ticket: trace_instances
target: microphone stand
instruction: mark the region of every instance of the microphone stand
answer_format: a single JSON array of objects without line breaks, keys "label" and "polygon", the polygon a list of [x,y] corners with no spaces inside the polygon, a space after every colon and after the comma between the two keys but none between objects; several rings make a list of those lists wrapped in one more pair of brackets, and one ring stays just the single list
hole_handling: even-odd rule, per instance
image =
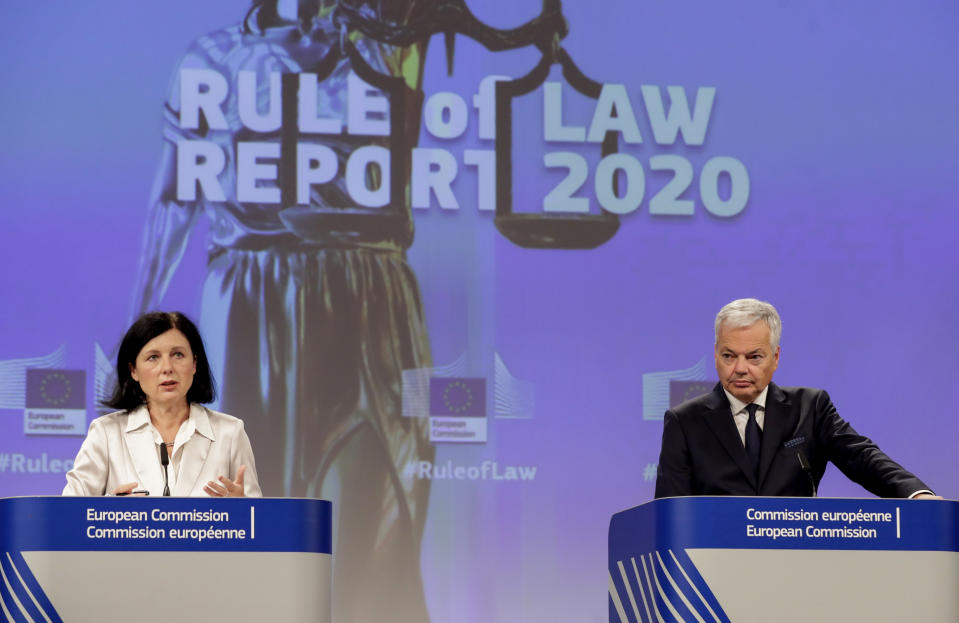
[{"label": "microphone stand", "polygon": [[803,451],[799,450],[796,455],[803,471],[806,473],[811,485],[812,491],[812,497],[817,497],[817,489],[815,481],[812,474],[811,464],[809,462]]},{"label": "microphone stand", "polygon": [[164,478],[164,489],[162,495],[165,496],[170,496],[170,492],[168,482],[168,474],[169,456],[166,445],[161,439],[160,450],[160,461],[163,468]]}]

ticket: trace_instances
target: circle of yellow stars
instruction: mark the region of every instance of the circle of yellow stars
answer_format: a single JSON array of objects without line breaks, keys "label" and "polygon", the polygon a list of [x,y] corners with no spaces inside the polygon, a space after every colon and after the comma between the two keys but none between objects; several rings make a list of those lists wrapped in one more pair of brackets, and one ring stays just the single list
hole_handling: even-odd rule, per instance
[{"label": "circle of yellow stars", "polygon": [[[41,382],[40,389],[41,396],[46,404],[54,406],[60,405],[66,402],[70,397],[72,393],[72,386],[70,381],[64,374],[57,372],[46,374]],[[57,394],[53,394],[53,390],[57,390]]]},{"label": "circle of yellow stars", "polygon": [[[473,398],[473,392],[466,384],[461,381],[452,381],[445,388],[443,394],[443,400],[444,404],[450,412],[457,413],[461,413],[469,409],[472,404]],[[458,390],[465,393],[465,399],[461,400],[459,405],[454,406],[450,399],[453,392]]]}]

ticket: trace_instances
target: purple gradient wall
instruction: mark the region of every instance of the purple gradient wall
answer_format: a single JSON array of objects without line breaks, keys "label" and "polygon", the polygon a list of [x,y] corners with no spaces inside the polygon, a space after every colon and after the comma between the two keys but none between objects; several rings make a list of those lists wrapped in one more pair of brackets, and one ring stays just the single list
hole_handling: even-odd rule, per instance
[{"label": "purple gradient wall", "polygon": [[[618,146],[644,170],[645,192],[638,208],[620,216],[619,232],[596,250],[526,249],[506,241],[477,202],[483,184],[463,161],[464,150],[493,150],[493,141],[479,137],[474,95],[486,75],[521,76],[539,60],[538,51],[490,52],[459,36],[453,75],[447,76],[441,37],[433,38],[424,67],[424,94],[455,92],[469,107],[469,124],[461,137],[442,140],[422,127],[418,145],[448,151],[461,165],[452,186],[459,208],[412,208],[417,234],[407,256],[420,284],[435,369],[448,367],[447,376],[487,379],[487,440],[472,444],[437,443],[434,466],[536,467],[528,480],[433,479],[420,562],[432,621],[600,621],[606,619],[606,530],[610,514],[653,497],[648,467],[657,463],[662,412],[648,394],[655,374],[696,368],[692,376],[712,381],[712,319],[721,304],[749,295],[774,302],[785,322],[777,383],[827,388],[843,416],[945,497],[959,498],[954,455],[959,426],[947,399],[959,371],[953,316],[959,304],[955,234],[959,227],[956,145],[959,141],[958,6],[954,3],[842,2],[704,4],[568,1],[562,6],[571,31],[562,44],[586,75],[603,83],[625,85],[642,141]],[[58,494],[65,480],[48,461],[72,459],[83,437],[26,434],[19,360],[44,356],[66,347],[55,368],[86,371],[87,420],[95,417],[95,348],[110,356],[128,324],[150,191],[160,151],[160,115],[178,60],[196,37],[240,19],[249,6],[243,1],[142,3],[111,1],[55,8],[23,4],[3,10],[0,79],[4,86],[0,190],[0,496]],[[568,150],[585,156],[590,176],[575,196],[588,198],[597,214],[594,178],[599,159],[596,145],[544,140],[544,97],[541,88],[514,106],[513,205],[542,213],[542,199],[564,175],[544,165],[543,154]],[[642,86],[657,86],[668,107],[667,86],[681,86],[692,107],[698,88],[711,87],[715,94],[703,144],[656,143]],[[717,156],[737,159],[749,174],[748,203],[734,216],[716,216],[704,207],[699,184],[705,164]],[[162,305],[198,317],[205,259],[204,226],[196,231]],[[691,215],[651,215],[650,202],[672,177],[651,167],[651,159],[669,155],[688,161],[695,175],[679,199],[693,202]],[[516,26],[538,13],[540,2],[514,0],[471,7],[479,18],[500,28]],[[573,96],[564,85],[564,124],[589,127],[594,104]],[[855,497],[869,495],[830,468],[819,494]],[[523,408],[496,410],[497,390],[516,401],[532,397]],[[728,178],[721,178],[719,196],[729,197]]]}]

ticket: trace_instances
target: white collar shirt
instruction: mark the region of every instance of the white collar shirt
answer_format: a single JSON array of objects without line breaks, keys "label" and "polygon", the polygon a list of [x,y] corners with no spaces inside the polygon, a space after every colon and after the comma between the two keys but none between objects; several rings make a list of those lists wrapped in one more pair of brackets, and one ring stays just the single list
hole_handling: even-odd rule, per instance
[{"label": "white collar shirt", "polygon": [[[741,440],[745,447],[745,431],[748,418],[747,404],[741,401],[727,391],[724,386],[723,390],[729,402],[731,411]],[[756,420],[760,430],[764,430],[765,403],[768,391],[768,384],[751,404],[757,404],[759,407],[756,412]]]},{"label": "white collar shirt", "polygon": [[[72,468],[68,473],[63,495],[102,495],[111,493],[121,486],[135,482],[138,488],[148,490],[152,496],[161,496],[164,488],[164,472],[159,459],[162,439],[151,423],[146,405],[142,405],[136,409],[111,413],[93,420]],[[167,483],[173,496],[207,496],[204,486],[222,476],[235,480],[241,465],[246,467],[244,486],[245,495],[252,497],[263,496],[258,483],[252,449],[242,421],[234,417],[195,404],[190,407],[190,415],[176,433],[167,471]]]},{"label": "white collar shirt", "polygon": [[[168,486],[170,491],[175,491],[180,473],[184,449],[194,436],[202,436],[212,441],[216,440],[206,411],[201,408],[191,407],[188,418],[180,426],[175,437],[173,447],[169,454],[169,465],[167,469]],[[145,409],[139,409],[132,412],[128,426],[128,430],[133,430],[142,426],[148,426],[154,441],[158,462],[160,462],[160,444],[164,443],[160,433],[149,419],[149,412]]]}]

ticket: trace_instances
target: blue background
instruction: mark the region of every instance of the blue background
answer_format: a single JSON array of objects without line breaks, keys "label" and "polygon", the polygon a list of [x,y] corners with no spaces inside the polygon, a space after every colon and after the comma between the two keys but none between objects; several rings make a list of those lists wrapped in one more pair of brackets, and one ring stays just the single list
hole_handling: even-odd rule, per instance
[{"label": "blue background", "polygon": [[[431,615],[435,621],[598,621],[606,619],[606,530],[610,514],[652,498],[653,482],[642,474],[657,461],[661,421],[643,418],[642,374],[690,368],[704,357],[711,380],[712,316],[727,301],[749,295],[775,303],[784,321],[778,384],[827,388],[843,417],[945,497],[959,498],[954,455],[959,424],[949,404],[959,365],[953,320],[957,304],[959,89],[958,5],[953,2],[813,2],[667,3],[612,1],[563,3],[571,32],[562,44],[585,73],[596,81],[626,84],[644,143],[619,147],[644,165],[647,197],[610,242],[592,251],[533,250],[516,247],[496,232],[491,214],[476,210],[476,175],[462,164],[455,184],[460,210],[414,210],[417,237],[408,254],[422,291],[435,366],[466,358],[465,376],[492,378],[494,354],[536,393],[533,419],[490,419],[489,442],[474,446],[438,445],[436,463],[537,465],[533,482],[433,481],[421,563]],[[87,369],[89,417],[93,418],[93,344],[111,354],[128,323],[150,190],[160,151],[160,113],[178,60],[195,37],[239,20],[249,6],[240,0],[150,3],[6,4],[0,24],[4,122],[0,129],[0,361],[46,355],[66,344],[65,369]],[[752,189],[744,212],[728,219],[710,215],[698,198],[697,181],[682,197],[697,201],[692,217],[651,217],[647,201],[669,178],[648,168],[650,156],[681,154],[698,170],[712,156],[734,156],[747,168]],[[453,76],[447,76],[441,38],[434,39],[427,56],[424,91],[456,91],[469,102],[483,76],[522,76],[540,57],[534,50],[492,53],[459,36]],[[639,86],[684,86],[690,101],[700,85],[717,89],[704,145],[655,145]],[[539,91],[514,110],[514,203],[534,212],[560,176],[542,165],[542,152],[581,148],[544,143]],[[0,408],[0,453],[72,458],[82,439],[24,436],[22,409]],[[205,256],[202,231],[196,232],[163,304],[198,317]],[[497,27],[514,27],[537,14],[539,1],[471,3],[478,18]],[[63,474],[11,473],[0,473],[0,495],[56,494],[64,484]],[[465,136],[448,142],[422,133],[419,144],[450,150],[492,149],[492,142],[477,139],[474,109]],[[825,496],[869,495],[830,468],[819,492]],[[567,123],[587,125],[593,109],[571,97]],[[594,203],[591,179],[580,193]]]}]

